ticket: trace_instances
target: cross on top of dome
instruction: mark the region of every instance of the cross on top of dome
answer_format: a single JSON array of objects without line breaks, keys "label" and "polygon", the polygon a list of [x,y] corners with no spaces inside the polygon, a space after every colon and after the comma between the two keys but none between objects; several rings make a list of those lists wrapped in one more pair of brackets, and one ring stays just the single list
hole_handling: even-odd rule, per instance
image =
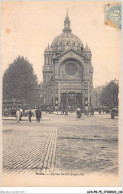
[{"label": "cross on top of dome", "polygon": [[67,8],[67,12],[64,22],[64,27],[63,32],[67,33],[68,31],[68,33],[71,32],[70,23],[70,22],[68,14],[68,10]]},{"label": "cross on top of dome", "polygon": [[69,19],[68,12],[68,7],[67,10],[66,19]]}]

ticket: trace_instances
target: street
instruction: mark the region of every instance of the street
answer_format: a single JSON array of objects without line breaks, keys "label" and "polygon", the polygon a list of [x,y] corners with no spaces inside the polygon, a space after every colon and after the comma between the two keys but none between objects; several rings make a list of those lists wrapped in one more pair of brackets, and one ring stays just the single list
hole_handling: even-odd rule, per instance
[{"label": "street", "polygon": [[107,116],[106,114],[102,115],[97,114],[93,116],[84,116],[80,119],[76,119],[76,113],[71,113],[67,116],[55,113],[56,114],[47,114],[43,113],[42,119],[40,123],[36,122],[35,116],[30,124],[27,117],[22,117],[22,121],[18,123],[16,122],[16,118],[12,117],[3,118],[2,141],[3,153],[3,173],[9,173],[11,172],[17,174],[29,173],[30,174],[40,173],[44,174],[61,172],[64,173],[75,173],[80,175],[82,173],[111,173],[118,174],[118,117],[115,117],[115,120],[111,119],[109,113]]}]

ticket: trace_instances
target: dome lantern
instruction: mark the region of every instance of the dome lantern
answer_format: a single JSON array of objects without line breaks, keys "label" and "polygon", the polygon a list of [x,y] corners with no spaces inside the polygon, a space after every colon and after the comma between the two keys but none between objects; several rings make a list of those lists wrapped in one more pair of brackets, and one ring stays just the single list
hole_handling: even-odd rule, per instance
[{"label": "dome lantern", "polygon": [[66,17],[64,21],[64,27],[63,32],[67,33],[68,31],[68,33],[71,32],[70,23],[69,17],[68,14],[68,10],[66,16]]}]

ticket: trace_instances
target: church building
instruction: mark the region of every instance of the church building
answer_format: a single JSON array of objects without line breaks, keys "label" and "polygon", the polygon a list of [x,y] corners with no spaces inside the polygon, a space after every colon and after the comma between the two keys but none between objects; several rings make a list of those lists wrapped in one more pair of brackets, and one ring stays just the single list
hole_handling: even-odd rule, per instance
[{"label": "church building", "polygon": [[55,38],[52,42],[52,44],[47,47],[44,52],[44,56],[43,77],[43,106],[48,107],[58,108],[62,107],[66,108],[67,107],[73,110],[77,107],[84,108],[88,108],[91,104],[91,97],[93,85],[93,69],[91,61],[92,54],[90,49],[86,44],[85,48],[79,37],[72,33],[68,12],[64,21],[64,25],[63,32]]}]

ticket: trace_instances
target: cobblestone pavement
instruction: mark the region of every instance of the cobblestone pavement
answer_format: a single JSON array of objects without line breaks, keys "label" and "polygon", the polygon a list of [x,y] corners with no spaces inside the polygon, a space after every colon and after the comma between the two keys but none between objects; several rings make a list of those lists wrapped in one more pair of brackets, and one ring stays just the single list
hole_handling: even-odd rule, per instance
[{"label": "cobblestone pavement", "polygon": [[108,116],[104,115],[97,115],[93,117],[85,117],[79,121],[78,126],[77,121],[73,123],[75,124],[76,122],[76,127],[75,125],[67,126],[63,126],[61,130],[60,128],[58,131],[56,161],[56,169],[58,169],[64,173],[65,172],[78,173],[93,173],[97,172],[102,173],[115,173],[115,175],[118,171],[118,135],[117,120],[111,120]]},{"label": "cobblestone pavement", "polygon": [[26,172],[31,173],[38,172],[39,169],[43,172],[41,173],[46,173],[46,170],[52,169],[53,171],[55,155],[56,141],[56,128],[51,126],[44,126],[42,127],[40,123],[32,122],[34,123],[28,123],[28,121],[21,121],[20,123],[16,123],[14,119],[13,121],[10,120],[8,121],[3,122],[3,168],[5,172],[23,173],[26,171]]},{"label": "cobblestone pavement", "polygon": [[6,173],[14,172],[15,173],[34,173],[38,172],[45,173],[59,172],[84,173],[98,172],[117,173],[118,169],[118,120],[117,116],[113,121],[109,115],[84,116],[80,119],[77,119],[75,113],[72,113],[67,116],[55,114],[43,114],[43,118],[41,122],[37,123],[33,117],[31,124],[28,122],[28,118],[24,118],[20,123],[16,123],[15,118],[4,118],[3,121],[2,142],[3,148],[3,172]]}]

